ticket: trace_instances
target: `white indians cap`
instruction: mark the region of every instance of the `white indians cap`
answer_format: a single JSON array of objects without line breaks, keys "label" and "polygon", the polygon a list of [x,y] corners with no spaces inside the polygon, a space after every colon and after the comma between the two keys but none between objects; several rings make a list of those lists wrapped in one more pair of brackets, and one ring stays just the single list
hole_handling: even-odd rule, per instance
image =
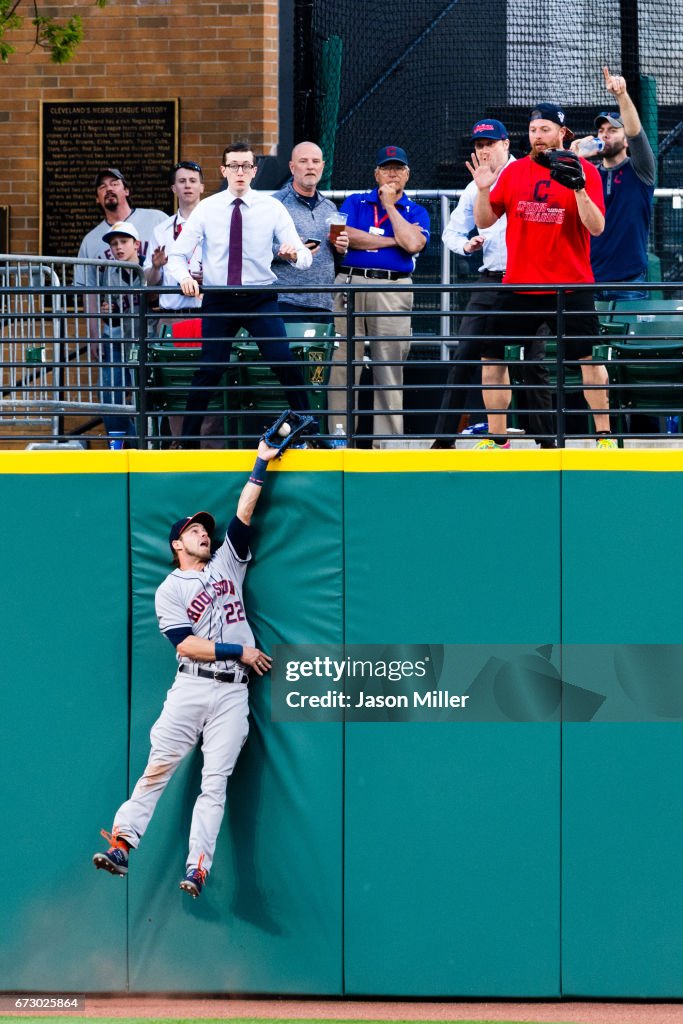
[{"label": "white indians cap", "polygon": [[139,242],[141,240],[137,230],[133,224],[125,221],[120,221],[115,223],[107,233],[103,237],[103,242],[110,243],[115,236],[128,236]]}]

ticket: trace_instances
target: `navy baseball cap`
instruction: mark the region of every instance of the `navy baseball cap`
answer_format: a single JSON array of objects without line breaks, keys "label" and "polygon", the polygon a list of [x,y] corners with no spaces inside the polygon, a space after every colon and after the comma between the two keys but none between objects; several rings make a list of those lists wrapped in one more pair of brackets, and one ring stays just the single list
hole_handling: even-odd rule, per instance
[{"label": "navy baseball cap", "polygon": [[126,188],[130,187],[121,171],[115,168],[102,168],[98,170],[95,181],[95,188],[98,189],[104,178],[108,177],[112,177],[121,181]]},{"label": "navy baseball cap", "polygon": [[549,120],[557,124],[566,129],[567,133],[567,138],[573,138],[574,134],[568,127],[566,123],[566,114],[563,108],[556,104],[543,102],[535,105],[531,111],[529,117],[529,122],[539,119]]},{"label": "navy baseball cap", "polygon": [[169,539],[169,543],[172,551],[174,550],[172,546],[174,541],[178,540],[182,534],[188,527],[194,523],[201,523],[211,537],[215,528],[215,521],[212,515],[205,511],[201,511],[191,516],[184,517],[174,523],[170,530]]},{"label": "navy baseball cap", "polygon": [[594,121],[595,128],[598,129],[604,122],[608,122],[613,127],[623,128],[623,122],[619,111],[601,111]]},{"label": "navy baseball cap", "polygon": [[504,140],[509,138],[508,133],[503,123],[495,119],[481,119],[474,124],[471,135],[473,142],[479,139]]},{"label": "navy baseball cap", "polygon": [[378,150],[376,160],[376,166],[378,167],[390,162],[397,162],[408,166],[409,162],[405,150],[400,147],[394,146],[387,146]]}]

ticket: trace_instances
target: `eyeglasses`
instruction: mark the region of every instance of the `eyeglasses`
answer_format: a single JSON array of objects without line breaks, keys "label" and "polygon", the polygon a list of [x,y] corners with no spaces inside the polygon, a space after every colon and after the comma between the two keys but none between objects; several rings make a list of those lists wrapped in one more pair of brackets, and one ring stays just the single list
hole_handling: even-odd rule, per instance
[{"label": "eyeglasses", "polygon": [[250,162],[239,164],[233,162],[225,165],[226,169],[234,173],[241,172],[248,172],[254,169],[256,165]]},{"label": "eyeglasses", "polygon": [[202,169],[200,165],[194,162],[190,161],[182,161],[175,164],[172,171],[173,175],[174,173],[181,169],[192,170],[200,174],[203,174]]}]

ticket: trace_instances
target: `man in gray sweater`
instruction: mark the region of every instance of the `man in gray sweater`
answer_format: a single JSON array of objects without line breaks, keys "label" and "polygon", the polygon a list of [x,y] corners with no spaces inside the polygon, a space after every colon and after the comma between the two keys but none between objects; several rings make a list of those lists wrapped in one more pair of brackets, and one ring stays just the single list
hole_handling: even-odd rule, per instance
[{"label": "man in gray sweater", "polygon": [[[328,239],[329,227],[325,221],[337,211],[335,204],[321,195],[317,188],[325,166],[322,151],[312,142],[303,142],[294,147],[289,165],[293,180],[273,194],[287,209],[303,242],[312,253],[313,263],[306,276],[306,284],[331,286],[335,279],[335,253],[344,257],[348,248],[348,236],[345,231],[340,233],[334,245]],[[287,321],[332,323],[333,295],[329,293],[311,291],[303,293],[280,292],[279,297],[279,309]],[[272,267],[280,286],[301,285],[301,279],[290,263],[275,256]]]}]

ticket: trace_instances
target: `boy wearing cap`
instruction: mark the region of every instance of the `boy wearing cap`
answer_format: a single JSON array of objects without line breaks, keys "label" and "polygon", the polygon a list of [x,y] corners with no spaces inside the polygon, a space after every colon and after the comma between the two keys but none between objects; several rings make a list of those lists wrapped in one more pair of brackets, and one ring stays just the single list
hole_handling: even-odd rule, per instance
[{"label": "boy wearing cap", "polygon": [[[152,239],[155,226],[167,219],[168,215],[157,209],[131,207],[129,201],[130,189],[122,172],[116,168],[107,167],[99,169],[95,178],[95,201],[103,215],[103,220],[83,237],[78,254],[78,260],[101,260],[114,258],[105,236],[114,224],[124,221],[133,224],[137,231],[140,244],[140,256],[144,259]],[[83,287],[95,288],[98,283],[96,266],[77,265],[74,272],[74,285]],[[85,309],[90,314],[87,322],[88,338],[93,339],[99,338],[99,322],[96,316],[98,305],[94,297],[87,295],[85,301]]]},{"label": "boy wearing cap", "polygon": [[281,453],[261,440],[252,474],[240,493],[236,512],[221,543],[212,555],[212,536],[216,526],[213,516],[203,511],[181,518],[171,526],[169,542],[175,568],[157,588],[155,606],[160,630],[176,650],[177,670],[173,686],[168,692],[161,714],[151,730],[151,748],[148,763],[131,796],[116,813],[111,834],[103,831],[110,848],[93,856],[94,867],[122,877],[127,875],[130,849],[137,849],[161,796],[180,763],[201,740],[203,759],[201,790],[193,809],[185,876],[179,886],[196,899],[201,893],[211,868],[226,798],[226,786],[248,734],[248,687],[250,672],[261,678],[271,667],[271,658],[257,647],[245,612],[242,588],[251,554],[251,521],[266,478],[267,463]]},{"label": "boy wearing cap", "polygon": [[153,237],[154,227],[168,219],[168,214],[156,209],[132,207],[129,202],[130,189],[122,172],[116,168],[102,168],[97,173],[95,180],[95,200],[103,215],[104,219],[83,238],[78,254],[78,259],[112,259],[112,253],[104,237],[109,231],[113,224],[123,221],[131,222],[136,228],[140,242],[140,255],[144,261],[148,249]]},{"label": "boy wearing cap", "polygon": [[[110,248],[113,262],[131,264],[130,269],[112,264],[98,268],[98,278],[100,286],[100,334],[99,357],[101,361],[100,374],[101,399],[104,404],[126,404],[126,389],[133,385],[132,373],[127,367],[129,346],[124,339],[133,340],[137,334],[137,315],[139,308],[139,298],[136,292],[127,294],[117,289],[138,287],[143,283],[140,264],[140,238],[133,223],[122,221],[115,224],[102,238]],[[129,438],[136,434],[134,421],[127,415],[104,415],[103,420],[107,432],[125,432]],[[113,293],[106,291],[113,288],[117,290]]]},{"label": "boy wearing cap", "polygon": [[[628,93],[625,78],[610,74],[606,65],[603,69],[606,90],[617,100],[619,110],[601,111],[595,120],[596,135],[604,145],[598,170],[602,180],[605,203],[605,229],[602,235],[591,239],[591,262],[596,282],[641,282],[647,280],[648,261],[647,257],[648,241],[656,176],[656,165],[653,152],[635,106]],[[597,299],[635,300],[648,298],[647,291],[635,288],[627,290],[601,289],[595,293]],[[582,140],[575,140],[570,147],[576,151]]]},{"label": "boy wearing cap", "polygon": [[[403,194],[410,175],[407,154],[400,146],[386,146],[378,150],[374,175],[377,187],[369,192],[348,196],[340,210],[347,215],[348,253],[334,284],[362,286],[369,290],[355,294],[355,312],[362,315],[354,318],[354,332],[357,338],[369,338],[374,383],[386,389],[374,392],[374,435],[403,435],[402,363],[407,357],[410,348],[412,292],[388,292],[383,290],[389,280],[401,285],[410,285],[416,258],[429,241],[430,224],[427,210]],[[337,423],[346,424],[346,387],[351,385],[346,372],[346,341],[341,341],[335,353],[329,384],[342,389],[328,392],[330,409],[329,430],[333,435]],[[346,335],[346,295],[340,292],[335,298],[335,329],[340,336]],[[360,339],[355,346],[355,360],[362,360],[364,343]],[[359,382],[361,367],[355,367],[355,383]]]},{"label": "boy wearing cap", "polygon": [[[604,203],[599,172],[587,161],[578,157],[581,172],[574,188],[556,182],[539,158],[548,150],[563,149],[564,140],[574,138],[566,124],[566,112],[555,103],[538,103],[529,114],[530,154],[505,168],[498,177],[473,153],[467,165],[478,189],[473,212],[479,227],[491,227],[503,214],[507,214],[507,244],[508,260],[504,283],[521,286],[519,290],[506,292],[500,308],[511,315],[496,319],[495,339],[483,342],[483,384],[501,386],[501,390],[484,390],[484,398],[489,414],[489,436],[479,447],[490,449],[507,446],[507,411],[511,398],[508,369],[491,361],[503,359],[506,340],[511,337],[527,337],[547,328],[553,337],[557,334],[557,295],[552,291],[526,292],[523,285],[544,284],[551,286],[594,282],[590,261],[590,237],[600,235],[604,229]],[[610,436],[606,368],[592,363],[593,338],[600,333],[591,290],[564,292],[565,309],[571,313],[564,326],[566,357],[580,360],[586,400],[593,413],[598,447],[617,447]]]}]

